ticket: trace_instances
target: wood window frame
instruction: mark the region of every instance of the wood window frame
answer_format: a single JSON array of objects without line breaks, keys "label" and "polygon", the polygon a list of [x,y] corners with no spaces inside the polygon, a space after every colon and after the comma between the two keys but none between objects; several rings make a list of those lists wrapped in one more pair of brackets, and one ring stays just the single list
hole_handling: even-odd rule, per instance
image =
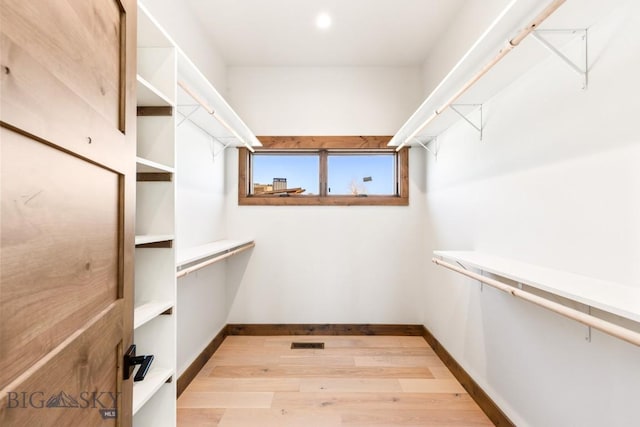
[{"label": "wood window frame", "polygon": [[[319,205],[334,206],[409,206],[409,158],[408,153],[409,147],[402,148],[397,154],[397,180],[398,190],[396,195],[374,195],[365,197],[346,195],[328,195],[326,190],[327,176],[327,155],[320,155],[320,195],[291,195],[287,197],[281,197],[277,195],[254,195],[249,193],[251,184],[249,179],[251,175],[250,164],[251,153],[245,147],[239,147],[239,155],[238,204],[244,206],[252,205],[297,206]],[[394,149],[386,146],[392,136],[262,136],[258,138],[263,145],[255,152],[276,152],[302,150],[348,150],[354,153],[360,151],[364,154],[371,152],[389,149],[389,153],[395,153]]]}]

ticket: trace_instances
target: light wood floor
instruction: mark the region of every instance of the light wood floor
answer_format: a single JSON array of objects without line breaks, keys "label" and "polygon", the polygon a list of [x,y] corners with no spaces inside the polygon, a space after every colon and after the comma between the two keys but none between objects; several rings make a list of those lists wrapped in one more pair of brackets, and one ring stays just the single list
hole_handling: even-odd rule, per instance
[{"label": "light wood floor", "polygon": [[[491,426],[492,424],[421,337],[355,336],[287,336],[265,337],[229,336],[178,400],[178,427],[198,426],[317,427],[448,426]],[[325,342],[325,350],[290,350],[291,341]]]}]

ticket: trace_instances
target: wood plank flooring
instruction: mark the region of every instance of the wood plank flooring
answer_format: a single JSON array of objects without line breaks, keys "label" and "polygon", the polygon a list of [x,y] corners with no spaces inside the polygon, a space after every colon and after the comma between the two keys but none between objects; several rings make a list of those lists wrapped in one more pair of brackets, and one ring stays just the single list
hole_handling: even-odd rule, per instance
[{"label": "wood plank flooring", "polygon": [[[421,337],[401,336],[228,336],[216,352],[178,400],[178,427],[300,427],[487,426],[493,425]],[[290,349],[292,342],[325,342],[325,349]]]}]

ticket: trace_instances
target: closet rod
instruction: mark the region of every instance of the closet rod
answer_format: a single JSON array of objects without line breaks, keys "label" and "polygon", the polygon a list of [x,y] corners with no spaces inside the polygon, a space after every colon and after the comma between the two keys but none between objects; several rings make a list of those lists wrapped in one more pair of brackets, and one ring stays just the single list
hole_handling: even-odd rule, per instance
[{"label": "closet rod", "polygon": [[466,276],[520,298],[528,301],[586,325],[594,328],[625,341],[640,347],[640,334],[631,330],[596,317],[579,311],[547,299],[539,296],[508,285],[499,281],[464,269],[436,258],[432,258],[432,262],[436,264]]},{"label": "closet rod", "polygon": [[255,243],[252,242],[247,244],[236,249],[232,250],[193,266],[177,272],[176,277],[180,278],[205,267],[237,254],[249,249],[255,246]]},{"label": "closet rod", "polygon": [[479,80],[494,66],[512,50],[528,35],[538,28],[540,24],[560,7],[566,0],[554,0],[541,12],[523,29],[513,38],[506,43],[506,44],[493,59],[486,64],[480,71],[469,80],[447,101],[439,108],[434,111],[426,120],[403,141],[396,149],[397,152],[401,149],[417,135],[437,117],[441,114],[448,108],[473,85]]},{"label": "closet rod", "polygon": [[224,127],[236,137],[240,141],[244,144],[249,151],[255,152],[252,146],[245,141],[223,118],[218,115],[212,107],[208,105],[206,101],[190,88],[187,84],[180,80],[178,80],[178,85],[203,108],[211,115]]}]

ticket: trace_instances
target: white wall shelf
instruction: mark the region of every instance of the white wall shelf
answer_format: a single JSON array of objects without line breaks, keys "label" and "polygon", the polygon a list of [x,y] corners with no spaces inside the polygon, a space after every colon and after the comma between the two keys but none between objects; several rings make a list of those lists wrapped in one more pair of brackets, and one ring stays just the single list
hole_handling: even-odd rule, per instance
[{"label": "white wall shelf", "polygon": [[262,145],[257,138],[207,79],[185,54],[178,48],[178,83],[177,102],[179,118],[178,126],[188,120],[211,137],[217,139],[225,146],[244,146],[250,148]]},{"label": "white wall shelf", "polygon": [[[615,283],[599,280],[571,273],[542,267],[473,251],[434,251],[435,263],[519,297],[525,299],[591,326],[640,346],[640,334],[590,315],[590,308],[594,308],[640,324],[640,289]],[[561,304],[521,290],[523,285],[585,305],[589,310],[589,315]],[[485,278],[484,273],[502,277],[517,283],[519,288],[510,286],[490,278]],[[442,261],[444,260],[453,260],[458,266]],[[471,268],[479,270],[480,274],[470,271]]]},{"label": "white wall shelf", "polygon": [[151,301],[135,307],[134,312],[134,329],[136,329],[148,322],[152,320],[156,317],[170,310],[174,307],[174,301]]},{"label": "white wall shelf", "polygon": [[167,235],[135,235],[135,245],[137,246],[163,242],[174,241],[174,235],[170,235],[166,234]]},{"label": "white wall shelf", "polygon": [[153,367],[153,364],[143,381],[135,382],[133,389],[134,390],[133,397],[133,414],[135,415],[142,407],[166,382],[172,378],[173,372],[171,369]]},{"label": "white wall shelf", "polygon": [[528,286],[599,309],[636,322],[640,322],[640,289],[595,279],[571,273],[546,268],[517,261],[477,252],[465,251],[434,251],[435,256],[456,261],[466,266],[503,277]]},{"label": "white wall shelf", "polygon": [[136,171],[139,173],[175,173],[175,168],[171,167],[146,159],[137,156],[136,161]]},{"label": "white wall shelf", "polygon": [[[388,146],[422,145],[435,155],[438,149],[427,145],[459,120],[465,120],[477,130],[481,141],[484,125],[481,115],[481,106],[521,76],[533,69],[538,64],[552,56],[557,56],[552,60],[561,60],[568,64],[567,73],[577,72],[576,88],[586,88],[588,71],[587,62],[587,28],[612,6],[604,4],[591,8],[585,8],[578,2],[566,2],[562,0],[549,0],[543,3],[533,0],[512,1],[435,88],[421,105],[390,140]],[[545,13],[554,8],[550,15]],[[565,46],[571,53],[564,52]]]},{"label": "white wall shelf", "polygon": [[143,107],[169,107],[173,105],[172,101],[164,94],[141,76],[137,74],[137,105]]},{"label": "white wall shelf", "polygon": [[253,239],[246,239],[242,240],[221,240],[194,247],[181,249],[178,251],[176,268],[178,277],[185,276],[191,272],[207,266],[231,256],[252,248],[255,244]]}]

